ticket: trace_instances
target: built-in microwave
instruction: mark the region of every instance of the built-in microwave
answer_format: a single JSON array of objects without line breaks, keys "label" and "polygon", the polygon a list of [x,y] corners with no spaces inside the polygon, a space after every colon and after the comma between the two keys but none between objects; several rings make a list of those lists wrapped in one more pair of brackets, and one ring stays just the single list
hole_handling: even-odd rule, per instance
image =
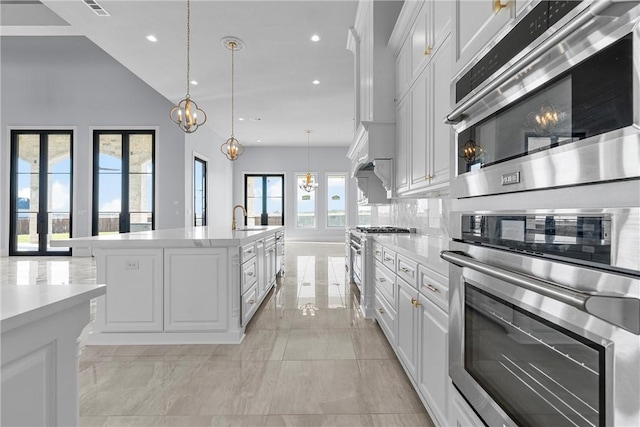
[{"label": "built-in microwave", "polygon": [[453,160],[454,178],[451,185],[451,195],[460,198],[563,187],[640,178],[640,18],[640,2],[587,1],[583,2],[541,1],[515,24],[513,28],[478,60],[465,67],[453,78],[452,87],[457,104],[446,120],[454,126],[457,154]]}]

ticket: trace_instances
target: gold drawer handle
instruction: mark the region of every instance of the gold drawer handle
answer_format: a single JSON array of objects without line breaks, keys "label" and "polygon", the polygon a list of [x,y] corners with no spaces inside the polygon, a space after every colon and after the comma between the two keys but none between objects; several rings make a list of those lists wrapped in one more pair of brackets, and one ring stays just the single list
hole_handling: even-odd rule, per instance
[{"label": "gold drawer handle", "polygon": [[382,253],[378,250],[376,250],[375,253],[376,255],[380,255]]},{"label": "gold drawer handle", "polygon": [[252,298],[250,301],[249,299],[249,304],[254,304],[255,302],[254,298],[253,300]]},{"label": "gold drawer handle", "polygon": [[502,10],[502,9],[507,7],[509,2],[508,0],[494,0],[493,3],[493,10],[494,14],[496,14]]},{"label": "gold drawer handle", "polygon": [[426,56],[430,55],[432,51],[432,47],[431,46],[427,46],[427,47],[424,52],[424,56]]},{"label": "gold drawer handle", "polygon": [[435,293],[441,292],[440,291],[440,290],[429,284],[427,284],[426,287],[431,291]]},{"label": "gold drawer handle", "polygon": [[378,310],[380,314],[384,314],[385,313],[383,309],[381,308],[378,309]]},{"label": "gold drawer handle", "polygon": [[252,276],[255,274],[252,272],[248,272],[247,274],[248,276]]},{"label": "gold drawer handle", "polygon": [[400,270],[406,273],[410,272],[411,270],[405,267],[400,267]]},{"label": "gold drawer handle", "polygon": [[421,304],[417,299],[413,298],[411,298],[411,304],[416,308],[418,308]]},{"label": "gold drawer handle", "polygon": [[386,281],[384,277],[380,278],[379,281],[383,283],[383,282],[387,282]]}]

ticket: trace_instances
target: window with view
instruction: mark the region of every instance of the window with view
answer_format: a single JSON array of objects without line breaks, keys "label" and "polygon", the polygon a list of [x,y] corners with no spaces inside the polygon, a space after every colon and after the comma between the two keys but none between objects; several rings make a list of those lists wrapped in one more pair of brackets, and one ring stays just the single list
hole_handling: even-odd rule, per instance
[{"label": "window with view", "polygon": [[332,174],[327,176],[327,227],[346,227],[346,174]]},{"label": "window with view", "polygon": [[[300,228],[316,228],[316,191],[308,192],[299,188],[298,184],[306,178],[306,175],[302,174],[297,174],[295,183],[297,192],[296,201],[296,226]],[[314,182],[317,182],[317,178],[315,174],[312,174],[312,178]]]}]

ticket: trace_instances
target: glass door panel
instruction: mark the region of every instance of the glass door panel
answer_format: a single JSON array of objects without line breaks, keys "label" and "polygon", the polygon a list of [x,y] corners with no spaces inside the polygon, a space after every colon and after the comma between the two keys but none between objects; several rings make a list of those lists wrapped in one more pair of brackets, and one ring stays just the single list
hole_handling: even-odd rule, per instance
[{"label": "glass door panel", "polygon": [[207,224],[206,218],[207,198],[206,184],[207,170],[207,162],[196,157],[194,160],[194,226],[206,226]]},{"label": "glass door panel", "polygon": [[247,217],[246,221],[249,226],[261,224],[261,218],[263,210],[262,207],[263,194],[262,189],[262,176],[246,176],[245,181],[245,197],[246,201],[245,204],[247,212]]},{"label": "glass door panel", "polygon": [[283,190],[284,186],[283,182],[284,180],[283,176],[267,176],[266,179],[267,190],[266,207],[268,218],[268,225],[283,225]]},{"label": "glass door panel", "polygon": [[45,255],[56,254],[61,255],[70,254],[69,247],[52,247],[49,242],[53,239],[63,239],[71,236],[72,216],[72,134],[67,131],[17,131],[12,131],[11,178],[11,222],[10,255]]},{"label": "glass door panel", "polygon": [[129,139],[129,219],[130,223],[129,227],[129,231],[144,231],[152,229],[153,193],[153,136],[149,134],[130,134]]},{"label": "glass door panel", "polygon": [[247,216],[246,225],[250,226],[257,225],[284,225],[284,175],[245,175],[245,206],[247,210]]},{"label": "glass door panel", "polygon": [[94,201],[97,193],[98,198],[97,217],[97,225],[95,220],[96,216],[94,211],[94,235],[117,234],[120,230],[120,223],[122,192],[122,172],[123,168],[122,153],[122,135],[118,134],[99,134],[98,151],[97,189],[94,181]]}]

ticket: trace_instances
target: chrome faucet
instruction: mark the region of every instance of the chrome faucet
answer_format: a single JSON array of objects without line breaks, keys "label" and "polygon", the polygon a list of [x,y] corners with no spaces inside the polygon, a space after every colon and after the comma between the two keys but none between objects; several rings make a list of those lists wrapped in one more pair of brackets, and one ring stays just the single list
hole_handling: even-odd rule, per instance
[{"label": "chrome faucet", "polygon": [[233,207],[232,214],[233,219],[232,224],[232,230],[236,230],[237,228],[237,223],[235,218],[235,214],[236,208],[240,208],[241,209],[244,216],[245,218],[247,215],[247,213],[245,208],[241,205],[236,205]]}]

